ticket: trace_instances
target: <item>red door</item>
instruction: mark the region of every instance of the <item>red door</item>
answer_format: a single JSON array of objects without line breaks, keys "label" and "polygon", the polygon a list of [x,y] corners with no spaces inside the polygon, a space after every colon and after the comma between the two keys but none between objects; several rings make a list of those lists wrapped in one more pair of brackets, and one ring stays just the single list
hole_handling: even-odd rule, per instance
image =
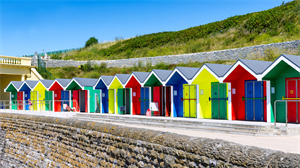
[{"label": "red door", "polygon": [[80,111],[79,106],[79,91],[77,90],[73,90],[73,100],[72,104],[73,102],[73,107],[75,107],[77,112]]},{"label": "red door", "polygon": [[17,96],[18,104],[17,102],[18,106],[17,109],[19,110],[23,110],[23,92],[17,92]]},{"label": "red door", "polygon": [[[296,99],[289,99],[292,98],[300,98],[300,80],[298,79],[287,79],[286,84],[286,93],[288,100],[298,100]],[[298,102],[288,102],[287,112],[288,114],[288,122],[298,123],[300,119],[300,114],[299,116],[300,110],[300,103]]]},{"label": "red door", "polygon": [[[155,87],[153,87],[153,102],[156,103],[154,102],[158,103],[158,109],[160,110],[161,108],[160,109],[161,104],[161,100],[160,102],[161,98],[160,100],[161,94],[160,94],[161,92],[160,91],[161,87],[159,86]],[[156,116],[160,116],[160,111],[155,111],[155,112],[152,113]]]},{"label": "red door", "polygon": [[85,112],[88,113],[88,103],[89,105],[88,100],[88,92],[89,91],[85,90]]},{"label": "red door", "polygon": [[55,99],[54,104],[54,110],[55,112],[59,112],[63,110],[62,107],[62,105],[60,104],[62,104],[60,100],[61,98],[61,90],[54,90],[54,101]]},{"label": "red door", "polygon": [[166,96],[165,94],[166,98],[165,102],[166,100],[166,116],[170,116],[171,110],[171,91],[170,87],[166,87]]}]

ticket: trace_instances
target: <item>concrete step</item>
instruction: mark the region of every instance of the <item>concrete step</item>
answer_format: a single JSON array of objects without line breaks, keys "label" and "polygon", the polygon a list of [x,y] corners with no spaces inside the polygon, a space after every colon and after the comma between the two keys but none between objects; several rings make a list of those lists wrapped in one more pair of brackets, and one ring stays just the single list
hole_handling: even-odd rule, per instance
[{"label": "concrete step", "polygon": [[244,124],[233,123],[226,120],[215,120],[215,122],[211,122],[213,121],[208,119],[205,121],[201,121],[198,119],[184,118],[180,118],[156,117],[134,116],[134,117],[127,115],[104,115],[86,114],[82,114],[78,114],[73,117],[83,117],[88,118],[88,117],[92,118],[111,119],[121,120],[119,119],[134,121],[140,121],[161,122],[170,123],[187,124],[192,125],[190,124],[199,125],[216,126],[237,127],[248,128],[252,128],[261,129],[259,128],[268,129],[272,129],[286,130],[286,128],[281,126],[267,125],[266,126],[262,125],[253,125],[250,120],[248,125],[247,122],[242,123]]},{"label": "concrete step", "polygon": [[[120,118],[109,119],[105,118],[106,119],[101,119],[101,121],[115,123],[120,123],[138,125],[144,125],[148,124],[155,125],[159,125],[163,124],[163,126],[168,127],[173,127],[182,128],[180,127],[193,129],[195,128],[199,129],[206,128],[222,130],[236,130],[243,131],[252,132],[271,133],[269,132],[276,133],[286,133],[286,129],[273,129],[267,128],[267,129],[263,127],[259,128],[255,128],[234,126],[230,125],[231,126],[227,126],[209,125],[211,126],[194,124],[182,123],[163,122],[151,121],[152,120],[147,121],[131,120],[127,120]],[[80,117],[80,119],[98,121],[99,119],[92,118],[86,117]]]},{"label": "concrete step", "polygon": [[244,122],[243,124],[233,123],[227,121],[221,120],[217,120],[213,122],[211,121],[201,121],[198,119],[169,118],[163,117],[162,118],[156,117],[134,116],[124,115],[107,115],[99,114],[101,115],[93,114],[84,114],[78,113],[78,114],[73,116],[73,117],[81,120],[85,120],[104,123],[109,123],[133,125],[139,125],[152,127],[169,128],[189,130],[209,132],[213,132],[224,133],[245,135],[258,136],[284,136],[288,135],[286,127],[275,126],[269,125],[258,125],[248,124]]},{"label": "concrete step", "polygon": [[[121,124],[136,125],[140,125],[152,127],[167,128],[179,129],[188,130],[198,131],[205,132],[214,132],[219,133],[236,134],[241,135],[260,136],[282,136],[286,135],[285,133],[263,132],[256,131],[258,132],[256,132],[252,130],[244,131],[246,130],[240,131],[242,130],[234,130],[230,129],[228,130],[220,128],[218,129],[214,129],[207,127],[205,127],[201,128],[192,126],[188,127],[185,127],[173,125],[167,125],[164,123],[160,124],[150,123],[142,123],[144,124],[133,122],[127,122]],[[79,120],[99,122],[102,123],[109,123],[107,124],[115,123],[119,123],[121,122],[116,122],[109,120],[101,120],[93,119],[89,118],[89,119],[82,118],[78,118]]]}]

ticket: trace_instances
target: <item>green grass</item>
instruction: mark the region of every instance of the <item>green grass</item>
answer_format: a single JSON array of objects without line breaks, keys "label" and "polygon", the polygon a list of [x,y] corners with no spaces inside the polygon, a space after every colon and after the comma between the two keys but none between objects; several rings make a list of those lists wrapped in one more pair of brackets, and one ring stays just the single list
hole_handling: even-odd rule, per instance
[{"label": "green grass", "polygon": [[[180,67],[195,67],[200,68],[205,62],[200,63],[198,62],[193,62],[177,64],[168,64],[162,62],[153,66],[150,62],[144,63],[140,62],[132,67],[114,68],[108,68],[105,63],[98,65],[92,65],[90,61],[86,64],[82,65],[79,67],[70,67],[50,68],[46,68],[50,73],[57,78],[61,78],[70,79],[74,77],[94,78],[98,78],[102,75],[110,75],[112,76],[116,74],[130,74],[134,71],[143,72],[149,72],[153,69],[172,70],[177,66]],[[264,61],[273,61],[277,59],[281,55],[281,51],[274,49],[269,49],[264,52],[264,57],[253,55],[248,55],[245,59],[252,59]],[[217,60],[219,61],[208,62],[206,63],[223,64],[232,65],[237,61],[233,60]],[[285,51],[286,54],[300,55],[300,45],[296,51]]]},{"label": "green grass", "polygon": [[[112,76],[116,74],[130,74],[134,71],[143,72],[149,72],[153,69],[173,70],[176,66],[185,67],[200,67],[205,63],[193,62],[189,62],[191,63],[183,64],[176,64],[178,65],[172,64],[160,63],[154,66],[148,63],[145,64],[147,65],[139,64],[132,67],[114,68],[107,68],[105,64],[97,65],[92,66],[91,69],[80,68],[76,67],[71,67],[51,68],[47,68],[50,73],[57,78],[61,78],[70,79],[74,77],[93,78],[98,78],[102,75],[110,75]],[[209,62],[212,63],[224,64],[228,64],[230,65],[234,63],[234,61],[217,61],[213,62]]]},{"label": "green grass", "polygon": [[71,59],[76,60],[106,60],[130,58],[180,54],[218,50],[243,47],[264,44],[273,43],[296,40],[300,40],[300,0],[296,0],[268,10],[243,15],[230,17],[222,21],[213,22],[208,24],[198,26],[175,32],[163,32],[138,36],[125,40],[118,40],[113,42],[97,44],[92,46],[75,51],[65,53],[61,55],[65,60]]}]

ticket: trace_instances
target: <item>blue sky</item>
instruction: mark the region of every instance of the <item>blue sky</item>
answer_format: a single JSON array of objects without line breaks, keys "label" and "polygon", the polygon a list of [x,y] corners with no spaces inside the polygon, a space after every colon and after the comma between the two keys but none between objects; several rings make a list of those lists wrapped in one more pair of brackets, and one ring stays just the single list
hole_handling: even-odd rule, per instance
[{"label": "blue sky", "polygon": [[51,1],[41,0],[0,0],[0,55],[16,56],[29,55],[34,54],[34,52],[52,51],[83,47],[85,43],[90,37],[94,36],[101,42],[114,40],[116,36],[121,36],[124,38],[135,37],[133,36],[166,31],[176,31],[208,23],[225,19],[231,16],[244,14],[269,9],[282,4],[283,0],[183,0],[168,0],[164,1],[154,0],[134,0],[130,1],[122,0],[112,0],[108,1],[102,0],[92,0],[86,1],[72,0],[55,0]]}]

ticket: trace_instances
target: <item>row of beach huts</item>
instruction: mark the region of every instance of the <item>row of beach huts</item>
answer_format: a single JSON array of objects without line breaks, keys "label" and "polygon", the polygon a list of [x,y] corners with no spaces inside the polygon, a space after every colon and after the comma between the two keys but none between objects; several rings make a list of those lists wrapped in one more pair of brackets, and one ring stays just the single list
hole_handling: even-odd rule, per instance
[{"label": "row of beach huts", "polygon": [[[273,62],[241,59],[237,60],[234,65],[211,64],[206,63],[199,68],[181,67],[177,67],[173,70],[157,70],[155,69],[150,72],[133,72],[130,74],[117,74],[114,76],[102,76],[98,79],[84,78],[63,79],[30,81],[11,81],[4,91],[10,93],[10,98],[9,109],[15,110],[50,111],[59,112],[64,111],[64,103],[77,112],[92,113],[102,113],[136,115],[146,115],[147,110],[150,111],[152,116],[197,118],[235,120],[255,121],[272,122],[281,122],[298,123],[300,119],[300,56],[282,54],[280,57]],[[1,108],[5,107],[4,101]]]}]

